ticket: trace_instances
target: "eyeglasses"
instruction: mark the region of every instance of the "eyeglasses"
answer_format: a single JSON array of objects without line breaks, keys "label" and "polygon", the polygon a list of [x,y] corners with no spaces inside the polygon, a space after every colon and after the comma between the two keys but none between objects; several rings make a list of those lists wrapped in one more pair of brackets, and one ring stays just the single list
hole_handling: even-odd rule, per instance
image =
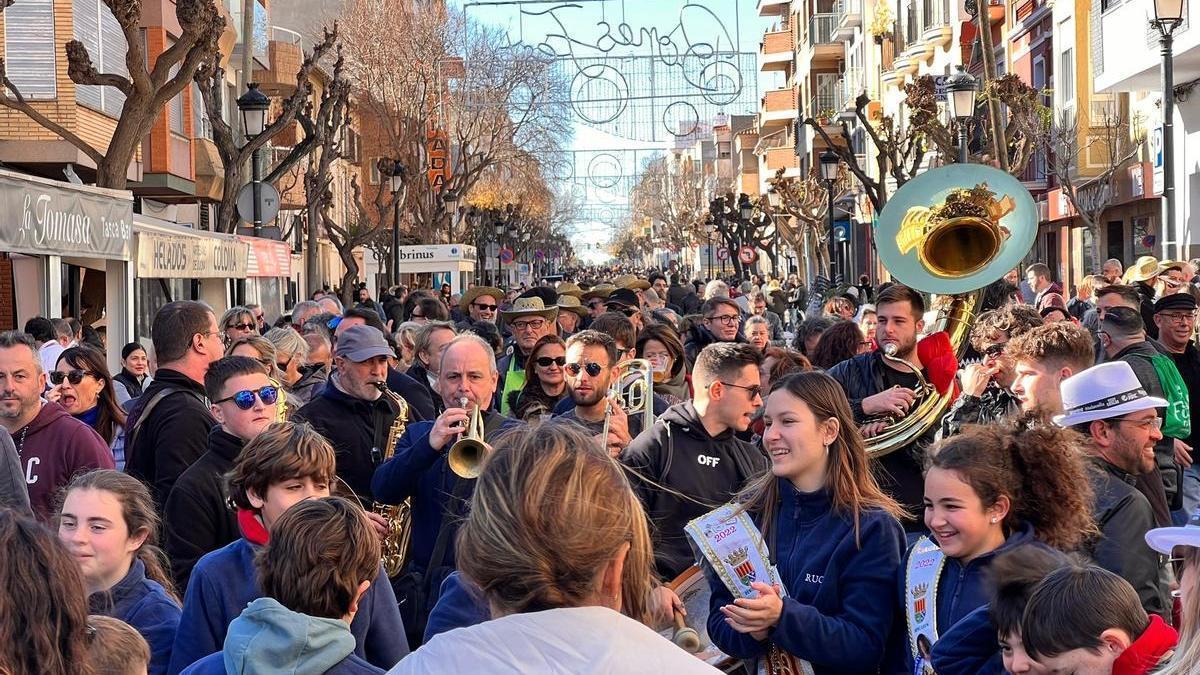
[{"label": "eyeglasses", "polygon": [[705,317],[707,321],[719,322],[727,326],[734,325],[738,322],[739,316],[735,314],[733,315],[717,315]]},{"label": "eyeglasses", "polygon": [[278,369],[282,372],[286,372],[289,366],[290,366],[291,360],[283,362],[276,362],[275,364]]},{"label": "eyeglasses", "polygon": [[1155,417],[1141,420],[1136,420],[1121,418],[1116,419],[1111,421],[1115,424],[1124,423],[1132,424],[1139,427],[1144,430],[1155,429],[1161,430],[1163,422],[1163,419],[1159,417]]},{"label": "eyeglasses", "polygon": [[246,390],[240,391],[226,398],[213,402],[217,404],[232,401],[240,410],[250,410],[254,405],[256,395],[265,405],[272,405],[276,403],[278,399],[278,388],[269,384],[256,391],[252,390]]},{"label": "eyeglasses", "polygon": [[535,320],[517,321],[512,322],[511,325],[514,331],[521,331],[532,330],[536,331],[541,330],[546,326],[546,319],[533,319]]},{"label": "eyeglasses", "polygon": [[566,364],[565,367],[567,373],[574,377],[579,375],[581,371],[585,371],[589,377],[598,377],[603,370],[603,366],[594,362],[587,362],[586,364],[572,363]]},{"label": "eyeglasses", "polygon": [[65,373],[56,370],[49,373],[49,378],[52,384],[59,385],[63,383],[64,379],[72,385],[79,385],[85,375],[96,377],[95,373],[91,371],[79,369],[74,369]]},{"label": "eyeglasses", "polygon": [[566,363],[566,360],[565,356],[555,357],[547,357],[539,357],[535,360],[537,365],[544,368],[549,367],[553,364],[563,367]]},{"label": "eyeglasses", "polygon": [[253,330],[257,327],[257,323],[247,323],[239,323],[231,324],[226,326],[226,330],[232,329],[236,329],[246,331]]},{"label": "eyeglasses", "polygon": [[1164,321],[1172,323],[1180,323],[1184,324],[1193,322],[1196,318],[1196,313],[1194,312],[1179,313],[1173,312],[1162,312],[1158,314]]},{"label": "eyeglasses", "polygon": [[746,391],[752,400],[761,396],[762,390],[761,385],[751,385],[747,386],[723,381],[719,381],[726,386],[742,389]]},{"label": "eyeglasses", "polygon": [[472,303],[472,305],[481,311],[495,311],[499,305],[494,304]]}]

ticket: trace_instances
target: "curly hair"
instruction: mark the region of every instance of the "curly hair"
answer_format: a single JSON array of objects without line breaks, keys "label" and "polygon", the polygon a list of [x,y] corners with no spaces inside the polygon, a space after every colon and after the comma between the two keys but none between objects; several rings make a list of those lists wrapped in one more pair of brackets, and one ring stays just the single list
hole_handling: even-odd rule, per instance
[{"label": "curly hair", "polygon": [[1004,353],[1015,361],[1021,360],[1049,364],[1056,367],[1069,366],[1075,373],[1094,365],[1095,353],[1091,334],[1085,329],[1068,322],[1054,322],[1033,328],[1008,341]]},{"label": "curly hair", "polygon": [[1043,319],[1036,309],[1028,305],[1008,305],[1001,308],[980,314],[971,329],[970,345],[981,354],[995,333],[1003,333],[1010,340],[1044,324]]},{"label": "curly hair", "polygon": [[1032,525],[1039,540],[1062,551],[1073,551],[1088,537],[1099,533],[1092,516],[1093,494],[1088,477],[1086,457],[1079,434],[1068,429],[1024,423],[1001,425],[969,425],[958,435],[943,440],[932,448],[926,459],[926,469],[937,468],[954,472],[976,492],[985,508],[992,506],[1002,497],[1008,497],[1011,506],[1002,523],[1006,532],[1014,532],[1022,522]]}]

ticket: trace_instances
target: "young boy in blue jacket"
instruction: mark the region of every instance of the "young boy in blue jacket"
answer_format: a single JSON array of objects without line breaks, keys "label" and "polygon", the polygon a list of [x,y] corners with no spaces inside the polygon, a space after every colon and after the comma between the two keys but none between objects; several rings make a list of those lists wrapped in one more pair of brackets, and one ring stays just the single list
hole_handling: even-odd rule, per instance
[{"label": "young boy in blue jacket", "polygon": [[[288,508],[304,500],[329,496],[330,486],[336,474],[334,452],[326,440],[306,424],[282,423],[270,426],[244,448],[229,476],[229,493],[238,508],[238,522],[243,538],[202,557],[192,572],[184,600],[183,613],[173,649],[169,673],[180,673],[185,667],[222,648],[231,622],[253,601],[263,596],[254,562],[257,552],[268,542],[270,530]],[[356,642],[354,653],[376,667],[390,668],[409,652],[395,595],[381,567],[375,579],[358,604],[358,610],[349,626]]]},{"label": "young boy in blue jacket", "polygon": [[257,558],[256,567],[265,596],[255,600],[230,624],[223,650],[205,657],[183,671],[184,675],[222,675],[230,671],[247,675],[265,675],[283,672],[332,675],[365,675],[385,672],[354,654],[355,640],[349,626],[379,570],[380,544],[360,506],[337,496],[305,501],[288,510],[273,527],[271,539]]}]

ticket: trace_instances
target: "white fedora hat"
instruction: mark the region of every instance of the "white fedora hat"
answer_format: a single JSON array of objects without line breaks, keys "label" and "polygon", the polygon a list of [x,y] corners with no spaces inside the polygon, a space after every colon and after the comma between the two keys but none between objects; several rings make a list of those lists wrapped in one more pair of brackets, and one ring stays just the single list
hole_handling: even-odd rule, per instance
[{"label": "white fedora hat", "polygon": [[1099,420],[1120,417],[1130,413],[1148,409],[1166,407],[1168,402],[1161,398],[1149,396],[1129,364],[1123,361],[1114,361],[1093,366],[1063,381],[1060,385],[1064,414],[1053,416],[1054,423],[1064,427]]},{"label": "white fedora hat", "polygon": [[1192,515],[1186,525],[1181,527],[1164,527],[1152,529],[1145,533],[1145,540],[1152,549],[1169,556],[1175,547],[1181,545],[1185,546],[1200,547],[1200,508]]}]

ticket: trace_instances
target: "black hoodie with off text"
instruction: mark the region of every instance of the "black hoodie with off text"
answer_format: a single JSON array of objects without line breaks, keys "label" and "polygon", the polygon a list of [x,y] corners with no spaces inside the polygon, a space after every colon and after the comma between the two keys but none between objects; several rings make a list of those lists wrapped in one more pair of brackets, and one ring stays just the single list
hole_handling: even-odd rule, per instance
[{"label": "black hoodie with off text", "polygon": [[[748,480],[768,469],[768,458],[758,447],[737,438],[730,429],[715,437],[709,435],[692,403],[686,402],[672,406],[656,420],[651,428],[638,435],[620,455],[620,461],[632,470],[631,482],[651,522],[657,571],[664,580],[672,580],[694,563],[694,557],[684,529],[688,522],[727,502]],[[670,492],[680,492],[686,499]]]}]

